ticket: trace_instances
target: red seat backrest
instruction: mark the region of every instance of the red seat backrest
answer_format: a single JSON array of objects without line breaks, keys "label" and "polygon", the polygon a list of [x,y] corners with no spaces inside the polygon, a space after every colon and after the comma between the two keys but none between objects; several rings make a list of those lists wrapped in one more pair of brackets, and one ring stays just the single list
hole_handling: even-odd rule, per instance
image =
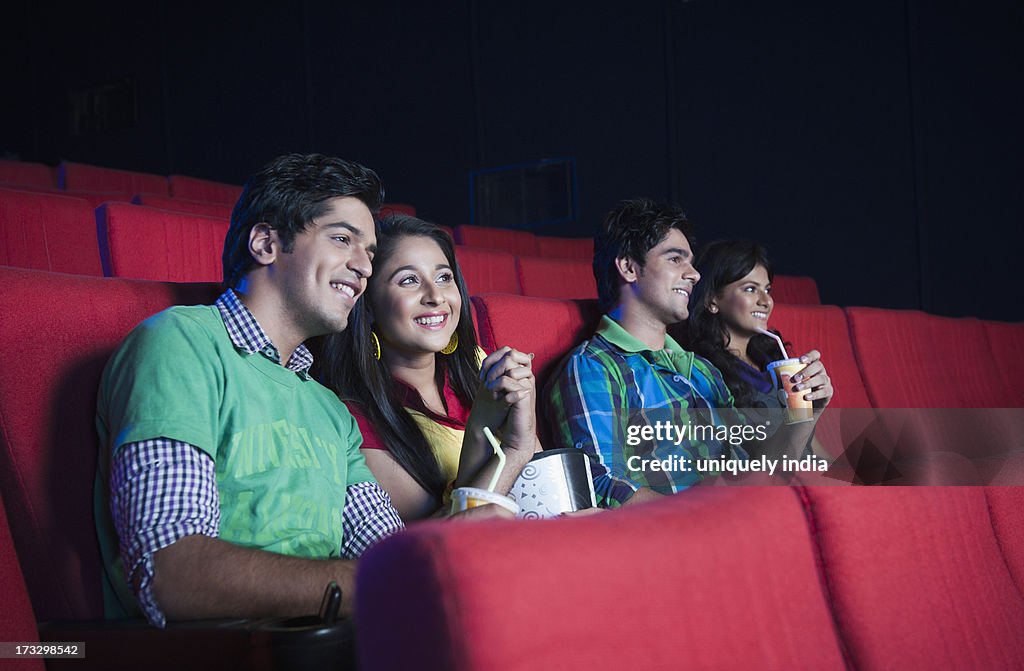
[{"label": "red seat backrest", "polygon": [[0,315],[0,347],[11,354],[0,369],[0,487],[10,514],[9,521],[36,616],[42,619],[103,619],[100,553],[96,535],[92,503],[98,441],[95,426],[96,395],[101,372],[109,356],[130,330],[147,317],[174,304],[211,303],[219,293],[219,285],[165,283],[76,276],[0,267]]},{"label": "red seat backrest", "polygon": [[93,209],[85,200],[47,193],[0,189],[0,265],[87,275],[102,276],[102,267],[96,242],[96,227]]},{"label": "red seat backrest", "polygon": [[590,261],[564,258],[560,259],[520,256],[517,260],[518,276],[523,295],[547,298],[580,299],[597,299],[597,288]]},{"label": "red seat backrest", "polygon": [[[840,624],[852,661],[851,669],[1024,669],[1024,599],[1014,583],[994,532],[984,489],[972,487],[921,487],[807,487],[808,516],[812,517],[835,622]],[[1017,496],[1017,512],[1022,500]]]},{"label": "red seat backrest", "polygon": [[119,202],[130,203],[133,197],[133,192],[117,191],[99,191],[77,190],[62,191],[66,195],[87,200],[93,208],[97,208],[107,202]]},{"label": "red seat backrest", "polygon": [[1014,323],[983,321],[984,329],[997,366],[998,373],[1002,378],[1008,394],[1005,407],[1024,408],[1024,323]]},{"label": "red seat backrest", "polygon": [[[816,566],[816,549],[797,498],[789,488],[734,488],[700,488],[654,502],[577,519],[522,522],[489,520],[463,525],[432,523],[416,525],[371,547],[360,563],[356,592],[357,644],[362,668],[439,670],[444,669],[584,669],[612,667],[617,659],[636,669],[846,669]],[[582,622],[597,613],[615,613],[616,624],[594,635]],[[736,643],[736,632],[727,622],[751,622],[744,630],[742,646]],[[580,554],[601,546],[600,560],[588,561]]]},{"label": "red seat backrest", "polygon": [[[18,558],[11,535],[2,499],[0,499],[0,600],[4,604],[0,611],[0,640],[7,642],[35,642],[39,640],[33,611]],[[44,669],[43,662],[39,659],[24,659],[18,668]]]},{"label": "red seat backrest", "polygon": [[592,261],[594,252],[594,246],[592,238],[567,238],[544,236],[537,236],[538,256],[553,258],[571,258]]},{"label": "red seat backrest", "polygon": [[775,275],[772,282],[771,292],[774,300],[779,303],[796,304],[820,305],[821,301],[816,282],[813,277],[799,276]]},{"label": "red seat backrest", "polygon": [[520,294],[520,289],[517,277],[515,257],[509,253],[495,250],[474,248],[457,245],[455,249],[456,257],[470,294],[499,293]]},{"label": "red seat backrest", "polygon": [[476,309],[481,346],[488,351],[507,345],[534,355],[533,366],[539,391],[543,389],[547,379],[568,351],[592,334],[601,315],[595,300],[564,300],[490,294],[474,297],[473,302]]},{"label": "red seat backrest", "polygon": [[816,348],[821,354],[835,391],[829,407],[840,408],[870,408],[871,404],[855,358],[845,313],[837,306],[823,306],[776,304],[770,317],[770,327],[778,330],[789,344],[790,356],[799,356]]},{"label": "red seat backrest", "polygon": [[869,308],[847,308],[854,350],[869,398],[875,408],[1003,408],[1010,394],[998,372],[998,364],[988,343],[983,324],[978,319],[956,319],[929,315],[923,312]]},{"label": "red seat backrest", "polygon": [[177,198],[223,204],[233,207],[242,192],[242,186],[217,182],[191,177],[179,175],[171,175],[168,179],[170,196]]},{"label": "red seat backrest", "polygon": [[461,245],[500,250],[515,255],[534,256],[538,255],[537,237],[532,233],[528,232],[468,225],[455,226],[456,242]]},{"label": "red seat backrest", "polygon": [[44,187],[56,187],[56,182],[53,168],[43,164],[0,159],[0,182],[16,185],[26,185]]},{"label": "red seat backrest", "polygon": [[97,210],[100,250],[105,275],[112,277],[184,282],[213,282],[222,280],[222,253],[224,241],[229,225],[228,221],[198,215],[167,211],[133,204],[109,203]]},{"label": "red seat backrest", "polygon": [[233,207],[227,204],[156,195],[157,194],[136,194],[130,201],[135,204],[169,211],[187,213],[217,218],[229,222]]},{"label": "red seat backrest", "polygon": [[415,217],[416,215],[416,209],[413,205],[401,203],[385,203],[381,205],[379,212],[379,216],[382,217],[392,214],[402,214]]},{"label": "red seat backrest", "polygon": [[146,192],[169,195],[168,179],[164,176],[125,170],[120,170],[64,161],[58,167],[58,185],[64,190],[75,190],[132,193]]}]

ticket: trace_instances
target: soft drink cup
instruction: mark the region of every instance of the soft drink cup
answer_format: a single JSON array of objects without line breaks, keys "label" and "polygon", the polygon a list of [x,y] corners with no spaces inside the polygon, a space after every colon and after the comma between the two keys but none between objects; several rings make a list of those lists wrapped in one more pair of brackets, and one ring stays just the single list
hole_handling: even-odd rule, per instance
[{"label": "soft drink cup", "polygon": [[793,390],[792,376],[803,370],[807,366],[798,358],[791,358],[770,362],[767,367],[778,389],[785,393],[786,405],[786,424],[791,424],[814,420],[812,401],[802,398],[810,391],[806,388],[798,391]]}]

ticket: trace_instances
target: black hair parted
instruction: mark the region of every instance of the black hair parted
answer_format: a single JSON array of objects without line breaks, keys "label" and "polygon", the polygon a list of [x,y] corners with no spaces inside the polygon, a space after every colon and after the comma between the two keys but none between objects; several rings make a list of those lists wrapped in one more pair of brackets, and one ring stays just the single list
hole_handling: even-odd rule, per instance
[{"label": "black hair parted", "polygon": [[[345,400],[354,400],[363,406],[375,429],[393,457],[420,485],[440,502],[447,484],[432,447],[420,428],[401,403],[400,388],[388,367],[385,358],[375,359],[369,335],[374,326],[373,310],[368,298],[370,287],[350,313],[348,329],[326,337],[321,358],[323,383]],[[454,245],[449,234],[438,226],[407,215],[392,214],[380,221],[377,234],[377,248],[373,263],[377,269],[387,262],[402,239],[414,236],[432,240],[438,244],[452,270],[462,303],[456,330],[459,340],[458,348],[451,355],[435,354],[435,380],[439,390],[443,389],[445,375],[458,398],[467,408],[473,404],[478,384],[477,338],[473,327],[469,294],[455,257]],[[375,271],[368,282],[381,281]]]},{"label": "black hair parted", "polygon": [[606,312],[618,302],[620,278],[615,262],[619,258],[630,258],[643,268],[647,253],[664,239],[672,228],[679,229],[693,245],[692,227],[683,210],[677,205],[661,203],[645,198],[636,198],[623,201],[607,214],[594,241],[593,271],[597,285],[599,302],[602,310]]},{"label": "black hair parted", "polygon": [[383,199],[383,189],[380,179],[373,170],[354,162],[318,154],[294,154],[277,157],[248,179],[232,212],[230,227],[225,239],[222,261],[225,287],[234,287],[255,264],[248,247],[251,230],[259,223],[266,223],[277,232],[285,252],[291,252],[296,236],[327,209],[327,200],[338,197],[354,197],[364,203],[373,214],[379,209]]}]

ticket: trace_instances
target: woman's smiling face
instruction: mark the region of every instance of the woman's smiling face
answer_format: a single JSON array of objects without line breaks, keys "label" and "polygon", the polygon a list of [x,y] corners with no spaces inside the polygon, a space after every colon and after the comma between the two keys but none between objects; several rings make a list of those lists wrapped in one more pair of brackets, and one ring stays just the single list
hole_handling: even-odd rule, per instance
[{"label": "woman's smiling face", "polygon": [[718,311],[731,335],[745,337],[750,337],[759,333],[759,329],[766,329],[773,306],[773,300],[770,293],[771,283],[766,268],[762,265],[758,264],[744,277],[723,287],[711,301],[711,310]]},{"label": "woman's smiling face", "polygon": [[383,351],[389,348],[407,355],[439,352],[448,344],[458,325],[462,301],[453,270],[439,245],[429,237],[408,235],[397,242],[386,260],[379,265],[375,264],[367,294],[374,317],[374,329],[381,341]]}]

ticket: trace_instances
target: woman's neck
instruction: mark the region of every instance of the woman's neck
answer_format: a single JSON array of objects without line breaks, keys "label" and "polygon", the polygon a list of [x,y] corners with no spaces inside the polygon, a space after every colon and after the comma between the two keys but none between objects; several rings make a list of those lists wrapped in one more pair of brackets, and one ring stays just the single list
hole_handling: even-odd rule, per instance
[{"label": "woman's neck", "polygon": [[427,408],[443,416],[446,412],[436,382],[436,356],[432,353],[418,353],[410,355],[395,351],[385,351],[382,355],[394,377],[418,392]]}]

